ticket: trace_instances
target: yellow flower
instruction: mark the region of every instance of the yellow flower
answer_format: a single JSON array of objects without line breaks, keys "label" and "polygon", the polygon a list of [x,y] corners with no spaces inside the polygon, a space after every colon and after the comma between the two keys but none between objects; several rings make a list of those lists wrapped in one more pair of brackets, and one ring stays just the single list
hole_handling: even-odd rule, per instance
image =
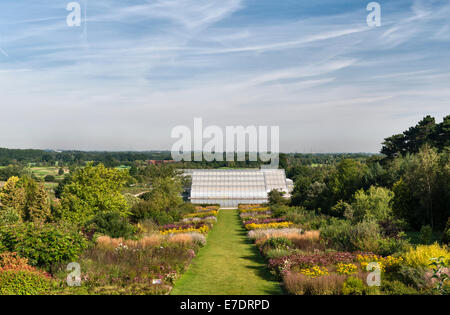
[{"label": "yellow flower", "polygon": [[160,234],[163,235],[172,234],[183,233],[196,232],[204,234],[208,232],[209,231],[209,227],[205,225],[206,226],[202,226],[199,228],[194,228],[180,229],[176,229],[176,228],[163,231],[160,231]]},{"label": "yellow flower", "polygon": [[248,230],[261,229],[270,229],[287,228],[293,224],[292,222],[273,222],[271,223],[259,224],[253,223],[245,225],[245,228]]},{"label": "yellow flower", "polygon": [[357,266],[354,264],[348,264],[338,263],[336,266],[336,272],[340,274],[344,274],[347,275],[353,274],[357,272]]},{"label": "yellow flower", "polygon": [[329,273],[327,268],[318,266],[315,266],[311,268],[305,268],[300,270],[300,273],[313,278],[325,275],[328,275]]}]

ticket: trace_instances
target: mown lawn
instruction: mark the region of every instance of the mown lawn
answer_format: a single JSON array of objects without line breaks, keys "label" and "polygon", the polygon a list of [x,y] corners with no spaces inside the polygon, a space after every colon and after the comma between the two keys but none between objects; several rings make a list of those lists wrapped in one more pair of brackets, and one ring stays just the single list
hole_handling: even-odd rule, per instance
[{"label": "mown lawn", "polygon": [[283,293],[278,282],[269,272],[263,259],[253,244],[247,238],[245,229],[241,225],[237,210],[221,210],[218,217],[218,222],[209,234],[207,245],[199,251],[198,255],[193,261],[187,272],[177,281],[171,295],[198,295],[202,294],[221,295],[256,295],[279,294]]}]

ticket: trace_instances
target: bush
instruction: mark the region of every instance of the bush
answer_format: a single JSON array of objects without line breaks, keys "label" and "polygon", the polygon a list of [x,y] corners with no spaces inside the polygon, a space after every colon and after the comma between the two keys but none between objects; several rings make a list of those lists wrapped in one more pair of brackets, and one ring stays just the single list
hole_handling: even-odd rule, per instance
[{"label": "bush", "polygon": [[397,280],[405,284],[410,287],[417,289],[422,289],[426,287],[426,275],[425,277],[426,271],[422,268],[414,268],[406,266],[401,266],[396,272],[389,275],[390,280]]},{"label": "bush", "polygon": [[270,250],[288,250],[288,249],[293,247],[293,246],[292,242],[288,239],[284,237],[277,237],[275,238],[270,238],[266,240],[263,244],[261,248],[263,252],[266,252]]},{"label": "bush", "polygon": [[0,225],[9,225],[17,223],[21,221],[21,217],[17,210],[16,210],[13,208],[9,207],[5,207],[5,208],[0,210]]},{"label": "bush", "polygon": [[5,252],[5,253],[0,254],[0,295],[21,295],[42,294],[49,288],[50,282],[50,276],[43,272],[36,269],[28,264],[28,259],[19,257],[16,253]]},{"label": "bush", "polygon": [[377,254],[384,256],[387,256],[392,255],[398,253],[403,253],[407,251],[411,246],[408,240],[403,239],[399,238],[383,238],[385,239],[380,239],[378,243],[378,250]]},{"label": "bush", "polygon": [[24,224],[19,224],[4,226],[0,226],[0,251],[4,251],[17,252],[22,257],[28,258],[31,265],[48,268],[57,263],[71,261],[77,258],[87,246],[87,241],[81,233],[68,226],[49,224],[22,223]]},{"label": "bush", "polygon": [[44,181],[47,182],[53,182],[55,181],[55,177],[52,175],[47,175],[44,177]]},{"label": "bush", "polygon": [[379,249],[379,241],[381,238],[379,227],[377,223],[373,222],[364,221],[357,224],[353,225],[348,221],[332,219],[329,225],[321,229],[321,235],[325,241],[327,241],[330,246],[337,250],[346,251],[360,251],[377,253]]},{"label": "bush", "polygon": [[364,285],[363,281],[359,278],[353,277],[348,277],[345,281],[343,285],[342,292],[342,294],[347,295],[378,295],[379,293],[379,288],[375,286],[370,287],[365,285]]},{"label": "bush", "polygon": [[383,294],[390,295],[414,295],[419,294],[417,290],[413,288],[408,286],[401,282],[396,280],[394,281],[383,280],[382,283],[381,289],[383,293]]},{"label": "bush", "polygon": [[432,238],[432,231],[433,233],[431,226],[427,225],[424,226],[423,225],[420,231],[420,242],[423,244],[427,245],[431,244]]},{"label": "bush", "polygon": [[445,262],[446,264],[450,263],[450,254],[445,247],[441,247],[438,243],[435,243],[431,245],[420,245],[406,253],[404,257],[405,259],[405,263],[409,266],[415,268],[430,268],[430,264],[432,263],[431,258],[435,258],[444,257]]},{"label": "bush", "polygon": [[345,295],[363,295],[365,291],[364,285],[362,280],[358,278],[352,277],[348,277],[346,281],[345,281],[343,285],[342,292]]},{"label": "bush", "polygon": [[7,271],[0,272],[0,295],[37,295],[46,293],[49,289],[51,284],[50,279],[43,275],[39,273],[28,271],[16,271],[11,270]]},{"label": "bush", "polygon": [[90,224],[94,225],[94,229],[99,233],[115,238],[129,238],[135,233],[135,228],[130,224],[126,218],[122,217],[119,213],[113,212],[98,213],[90,223]]}]

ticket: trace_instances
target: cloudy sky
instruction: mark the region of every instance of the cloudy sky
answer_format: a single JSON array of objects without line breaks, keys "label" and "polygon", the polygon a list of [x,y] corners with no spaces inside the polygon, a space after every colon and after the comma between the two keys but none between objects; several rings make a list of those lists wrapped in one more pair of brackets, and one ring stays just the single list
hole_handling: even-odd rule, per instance
[{"label": "cloudy sky", "polygon": [[194,117],[202,117],[205,125],[279,125],[281,151],[300,152],[379,152],[383,138],[404,130],[429,113],[439,121],[450,112],[450,2],[446,0],[380,0],[382,11],[381,27],[369,28],[366,22],[368,0],[79,0],[82,10],[81,27],[69,27],[66,22],[68,0],[1,0],[0,6],[0,147],[99,150],[136,150],[169,149],[175,140],[170,138],[171,129],[178,125],[192,126]]}]

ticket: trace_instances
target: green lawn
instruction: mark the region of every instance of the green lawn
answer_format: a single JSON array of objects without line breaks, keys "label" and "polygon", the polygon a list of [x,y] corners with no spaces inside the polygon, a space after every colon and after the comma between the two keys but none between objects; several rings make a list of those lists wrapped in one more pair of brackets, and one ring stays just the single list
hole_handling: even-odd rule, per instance
[{"label": "green lawn", "polygon": [[247,237],[245,229],[242,227],[237,210],[220,210],[217,223],[209,234],[207,245],[199,251],[198,255],[193,261],[187,272],[177,281],[171,295],[199,295],[203,294],[218,295],[254,295],[283,294],[279,284],[266,268],[265,262],[255,247]]}]

